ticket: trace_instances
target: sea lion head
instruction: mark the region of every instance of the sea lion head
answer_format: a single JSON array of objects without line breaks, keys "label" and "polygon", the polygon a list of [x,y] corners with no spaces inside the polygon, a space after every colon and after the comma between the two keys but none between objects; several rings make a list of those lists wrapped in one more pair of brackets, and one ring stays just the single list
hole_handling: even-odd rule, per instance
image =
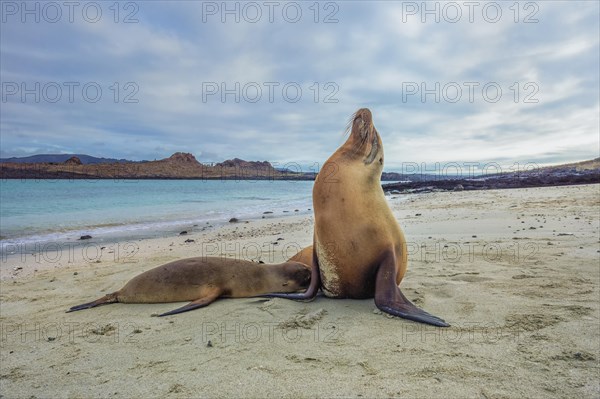
[{"label": "sea lion head", "polygon": [[373,123],[372,114],[368,108],[361,108],[353,114],[348,124],[347,130],[349,130],[350,134],[344,146],[344,153],[354,159],[361,158],[365,165],[372,165],[382,169],[383,165],[383,148],[381,139]]},{"label": "sea lion head", "polygon": [[309,266],[299,262],[292,261],[285,262],[282,270],[283,276],[286,281],[285,285],[290,288],[294,288],[298,291],[305,289],[309,286],[311,277],[311,270]]}]

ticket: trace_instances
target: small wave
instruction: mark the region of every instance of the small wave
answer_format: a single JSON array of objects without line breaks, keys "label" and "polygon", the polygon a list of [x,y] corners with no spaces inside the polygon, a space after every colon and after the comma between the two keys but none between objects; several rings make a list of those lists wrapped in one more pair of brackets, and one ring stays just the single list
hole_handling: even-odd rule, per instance
[{"label": "small wave", "polygon": [[[40,244],[77,242],[82,235],[91,235],[93,239],[99,241],[124,240],[153,237],[175,233],[181,229],[194,230],[194,224],[201,228],[208,224],[215,227],[226,223],[232,217],[236,217],[251,220],[261,219],[266,211],[272,211],[276,217],[281,217],[306,214],[310,213],[309,209],[312,205],[309,199],[275,204],[269,204],[272,206],[258,205],[249,207],[219,211],[212,210],[207,212],[202,217],[179,219],[159,219],[149,222],[122,224],[105,223],[101,224],[58,229],[52,231],[48,231],[9,237],[3,235],[0,241],[0,255],[23,246]],[[299,209],[296,213],[295,209]]]},{"label": "small wave", "polygon": [[[23,243],[68,242],[78,242],[80,236],[91,235],[94,240],[130,239],[177,234],[182,230],[194,231],[194,225],[198,224],[198,229],[210,225],[215,227],[221,224],[227,224],[230,218],[234,217],[247,220],[307,214],[312,206],[311,186],[304,184],[299,186],[300,190],[290,193],[287,186],[280,190],[282,184],[265,184],[259,191],[254,183],[249,190],[237,186],[216,184],[196,187],[194,182],[185,184],[187,189],[198,188],[198,196],[182,197],[176,193],[182,188],[173,183],[172,195],[155,197],[154,183],[146,182],[139,192],[126,194],[115,199],[111,196],[98,198],[92,203],[77,201],[73,202],[77,209],[72,209],[52,191],[37,193],[47,201],[44,212],[36,213],[28,210],[40,200],[26,202],[21,205],[16,196],[11,197],[15,209],[9,224],[3,219],[0,241],[0,253],[5,247]],[[84,198],[89,187],[83,184],[79,189],[80,195]],[[47,209],[58,209],[56,213],[50,213]],[[88,207],[76,207],[84,203]],[[264,212],[273,212],[269,217]],[[205,199],[201,196],[206,191]]]},{"label": "small wave", "polygon": [[266,197],[250,196],[249,196],[236,196],[235,199],[250,200],[259,200],[263,201],[272,200],[275,198]]}]

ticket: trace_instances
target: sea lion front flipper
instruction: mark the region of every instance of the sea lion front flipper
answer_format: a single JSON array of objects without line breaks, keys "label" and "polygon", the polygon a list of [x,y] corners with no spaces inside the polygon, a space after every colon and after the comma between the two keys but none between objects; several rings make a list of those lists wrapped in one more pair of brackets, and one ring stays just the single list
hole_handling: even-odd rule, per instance
[{"label": "sea lion front flipper", "polygon": [[207,306],[211,303],[215,301],[221,294],[221,290],[215,287],[209,294],[205,296],[191,302],[184,306],[162,314],[158,315],[158,317],[164,317],[162,316],[172,315],[189,311],[199,308]]},{"label": "sea lion front flipper", "polygon": [[319,264],[318,261],[315,248],[317,247],[313,243],[313,260],[311,270],[311,278],[309,286],[304,293],[271,293],[262,295],[258,295],[258,297],[276,298],[280,298],[296,300],[311,301],[315,299],[320,288],[321,284]]},{"label": "sea lion front flipper", "polygon": [[396,282],[397,271],[395,255],[391,250],[383,259],[378,269],[376,278],[375,301],[376,306],[382,311],[396,316],[414,321],[441,327],[449,327],[450,325],[440,318],[432,315],[419,308],[409,301],[400,290]]}]

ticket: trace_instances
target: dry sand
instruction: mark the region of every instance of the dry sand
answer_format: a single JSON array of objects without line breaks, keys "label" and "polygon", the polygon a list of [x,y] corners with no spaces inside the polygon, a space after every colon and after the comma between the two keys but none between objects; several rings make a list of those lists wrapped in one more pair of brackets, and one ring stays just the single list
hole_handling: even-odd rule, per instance
[{"label": "dry sand", "polygon": [[64,310],[117,289],[140,272],[175,259],[219,251],[228,256],[255,257],[260,250],[263,262],[278,262],[312,241],[312,218],[307,216],[275,217],[181,236],[124,243],[103,249],[100,257],[90,243],[86,261],[79,248],[35,256],[27,253],[1,260],[1,306],[0,397],[297,397],[512,398],[599,397],[600,323],[600,185],[493,191],[434,193],[389,200],[410,244],[409,270],[401,288],[416,304],[450,322],[453,327],[441,329],[386,316],[377,311],[372,300],[334,300],[321,297],[307,304],[283,300],[221,299],[206,308],[171,317],[157,318],[150,315],[172,309],[180,304],[115,304],[65,315]]}]

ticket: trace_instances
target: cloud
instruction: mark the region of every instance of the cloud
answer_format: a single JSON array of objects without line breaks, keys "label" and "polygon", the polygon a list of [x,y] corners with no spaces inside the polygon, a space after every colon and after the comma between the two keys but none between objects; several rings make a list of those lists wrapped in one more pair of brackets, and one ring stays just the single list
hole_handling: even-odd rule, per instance
[{"label": "cloud", "polygon": [[[223,3],[177,2],[166,7],[160,2],[138,2],[135,8],[121,8],[117,24],[109,3],[101,3],[103,17],[95,23],[88,22],[76,11],[74,22],[21,22],[20,16],[4,15],[8,20],[0,25],[2,96],[0,125],[2,157],[44,152],[76,152],[99,156],[138,159],[164,158],[176,151],[194,152],[200,161],[218,161],[234,157],[283,163],[293,160],[305,166],[324,161],[342,142],[347,117],[359,107],[370,106],[386,148],[386,169],[398,168],[403,162],[472,161],[564,162],[596,157],[599,145],[598,132],[599,9],[597,2],[537,3],[537,11],[520,4],[518,23],[510,3],[501,3],[503,17],[495,23],[488,22],[478,8],[470,22],[463,2],[461,20],[452,24],[442,12],[438,23],[431,14],[407,14],[407,3],[330,2],[317,4],[299,3],[303,16],[293,23],[293,7],[281,2],[271,15],[265,5],[256,23],[247,3],[228,2],[226,7],[238,7],[239,15],[223,13]],[[493,103],[481,91],[488,84],[503,90],[500,99]],[[59,101],[51,102],[53,83],[63,90]],[[463,91],[459,101],[448,101],[457,86]],[[23,96],[21,86],[34,91],[38,82],[39,101],[32,92]],[[103,94],[98,101],[89,101],[97,86]],[[538,23],[522,22],[533,10]],[[138,23],[123,23],[123,19],[132,12]],[[70,102],[68,82],[78,82]],[[443,12],[447,3],[427,3]],[[212,5],[219,7],[216,13],[206,8]]]}]

